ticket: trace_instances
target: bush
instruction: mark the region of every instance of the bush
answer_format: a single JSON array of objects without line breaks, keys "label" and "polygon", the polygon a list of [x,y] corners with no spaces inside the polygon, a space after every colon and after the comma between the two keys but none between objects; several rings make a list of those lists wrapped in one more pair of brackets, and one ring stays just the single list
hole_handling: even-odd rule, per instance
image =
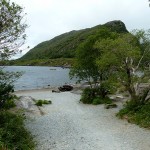
[{"label": "bush", "polygon": [[5,103],[9,100],[13,98],[14,97],[10,94],[13,92],[14,92],[14,87],[12,85],[4,83],[0,83],[0,108],[2,108]]},{"label": "bush", "polygon": [[101,85],[97,88],[97,92],[98,91],[100,96],[103,98],[104,98],[108,95],[106,94],[110,94],[111,86],[108,82],[104,82],[100,84]]},{"label": "bush", "polygon": [[103,98],[99,97],[98,97],[94,99],[93,99],[92,103],[93,105],[104,104],[111,104],[112,102],[112,100],[108,97]]},{"label": "bush", "polygon": [[34,143],[32,138],[30,134],[26,130],[23,123],[23,118],[21,116],[13,114],[9,112],[3,111],[1,111],[0,114],[0,148],[3,147],[4,149],[13,150],[11,149],[18,150],[33,150],[34,148]]},{"label": "bush", "polygon": [[11,99],[9,99],[4,103],[3,108],[5,109],[9,109],[15,107],[16,105],[14,101],[14,100],[13,96]]},{"label": "bush", "polygon": [[117,115],[120,118],[126,118],[128,121],[129,122],[137,124],[141,126],[142,127],[150,128],[150,103],[148,103],[143,105],[139,105],[132,101],[130,101],[123,107],[125,108],[121,109]]},{"label": "bush", "polygon": [[43,103],[42,100],[38,100],[36,103],[37,106],[42,106]]},{"label": "bush", "polygon": [[85,88],[83,91],[82,95],[81,96],[81,101],[86,104],[91,104],[93,100],[95,97],[93,94],[93,89],[89,88]]},{"label": "bush", "polygon": [[95,98],[94,100],[93,98],[92,104],[95,105],[102,104],[102,100],[99,98]]},{"label": "bush", "polygon": [[36,104],[34,105],[41,106],[44,104],[52,104],[52,102],[51,101],[43,100],[37,100]]},{"label": "bush", "polygon": [[108,97],[105,95],[105,97],[103,93],[102,95],[101,88],[87,88],[85,89],[84,89],[83,93],[82,93],[80,101],[81,101],[85,104],[92,104],[96,105],[101,104],[105,104],[112,103],[112,100]]},{"label": "bush", "polygon": [[50,101],[45,100],[44,99],[43,104],[52,104],[52,102]]}]

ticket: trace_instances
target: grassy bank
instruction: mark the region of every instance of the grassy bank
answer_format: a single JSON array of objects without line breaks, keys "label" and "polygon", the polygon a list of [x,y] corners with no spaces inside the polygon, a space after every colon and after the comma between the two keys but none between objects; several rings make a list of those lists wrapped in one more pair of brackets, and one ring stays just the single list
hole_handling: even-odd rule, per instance
[{"label": "grassy bank", "polygon": [[5,110],[1,110],[0,113],[0,150],[33,150],[35,145],[34,144],[32,137],[29,132],[25,129],[24,124],[24,120],[22,116],[17,114],[15,114]]},{"label": "grassy bank", "polygon": [[117,115],[120,118],[129,120],[128,121],[128,122],[136,124],[142,127],[150,129],[150,102],[144,105],[139,106],[141,105],[135,106],[132,102],[128,102],[124,107],[122,110],[121,109]]}]

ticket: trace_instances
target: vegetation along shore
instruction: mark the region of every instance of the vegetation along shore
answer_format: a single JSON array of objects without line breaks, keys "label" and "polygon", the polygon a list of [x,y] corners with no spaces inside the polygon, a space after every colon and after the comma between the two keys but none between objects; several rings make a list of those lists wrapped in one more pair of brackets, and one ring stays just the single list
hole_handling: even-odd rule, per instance
[{"label": "vegetation along shore", "polygon": [[[117,149],[122,150],[126,149],[131,150],[135,149],[138,150],[149,150],[150,124],[150,30],[142,30],[136,29],[130,32],[126,29],[126,25],[122,21],[118,20],[111,21],[104,24],[93,27],[80,30],[75,30],[60,35],[48,41],[42,42],[30,50],[23,56],[15,60],[11,60],[12,56],[20,52],[20,47],[25,43],[26,37],[25,31],[28,26],[24,20],[25,13],[23,12],[23,8],[15,3],[8,0],[0,0],[0,65],[3,67],[0,67],[0,150],[30,150],[35,149],[44,150],[48,149],[59,150],[65,149],[92,150],[98,149],[109,150],[107,149],[115,150]],[[74,87],[66,85],[56,90],[39,90],[14,93],[14,82],[23,74],[20,72],[10,72],[5,70],[3,66],[7,65],[26,66],[60,66],[64,68],[68,68],[70,79],[76,78],[78,82],[83,84]],[[55,73],[56,69],[54,67],[50,73]],[[127,123],[119,119],[124,119],[128,121]],[[132,126],[130,123],[138,124]],[[41,71],[43,76],[45,72]],[[61,68],[59,71],[65,70]],[[50,86],[50,82],[46,85]],[[142,129],[147,127],[147,130]],[[69,93],[67,90],[69,86]],[[141,130],[138,126],[142,127]]]}]

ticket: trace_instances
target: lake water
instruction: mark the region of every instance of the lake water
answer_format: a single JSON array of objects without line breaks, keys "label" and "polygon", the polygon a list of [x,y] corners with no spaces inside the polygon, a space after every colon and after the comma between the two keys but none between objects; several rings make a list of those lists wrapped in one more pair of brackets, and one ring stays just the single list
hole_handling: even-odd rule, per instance
[{"label": "lake water", "polygon": [[66,68],[64,69],[60,67],[51,67],[27,66],[9,66],[4,69],[8,71],[13,71],[15,72],[20,71],[25,73],[14,83],[16,91],[21,90],[38,89],[52,87],[61,86],[64,84],[73,84],[77,81],[74,79],[75,80],[70,80],[69,77],[69,73],[70,69]]}]

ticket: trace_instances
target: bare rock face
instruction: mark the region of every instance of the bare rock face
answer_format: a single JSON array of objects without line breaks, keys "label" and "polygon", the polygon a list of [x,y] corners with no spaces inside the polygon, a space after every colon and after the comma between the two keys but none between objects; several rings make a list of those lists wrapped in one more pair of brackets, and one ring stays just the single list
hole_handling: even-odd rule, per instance
[{"label": "bare rock face", "polygon": [[18,101],[16,103],[17,107],[23,109],[25,114],[25,115],[30,116],[32,114],[41,115],[41,111],[35,104],[35,99],[34,99],[30,96],[20,96]]},{"label": "bare rock face", "polygon": [[59,90],[59,91],[63,92],[68,91],[72,91],[73,89],[74,88],[70,85],[63,85],[63,86],[58,88]]},{"label": "bare rock face", "polygon": [[112,30],[115,30],[117,32],[124,33],[128,33],[128,32],[125,25],[122,21],[118,20],[113,20],[115,21],[111,21],[104,24],[104,25],[108,27]]},{"label": "bare rock face", "polygon": [[35,104],[34,99],[32,97],[28,96],[22,96],[19,98],[19,102],[18,100],[17,106],[19,106],[21,108],[28,109],[28,110],[32,109],[32,108]]}]

